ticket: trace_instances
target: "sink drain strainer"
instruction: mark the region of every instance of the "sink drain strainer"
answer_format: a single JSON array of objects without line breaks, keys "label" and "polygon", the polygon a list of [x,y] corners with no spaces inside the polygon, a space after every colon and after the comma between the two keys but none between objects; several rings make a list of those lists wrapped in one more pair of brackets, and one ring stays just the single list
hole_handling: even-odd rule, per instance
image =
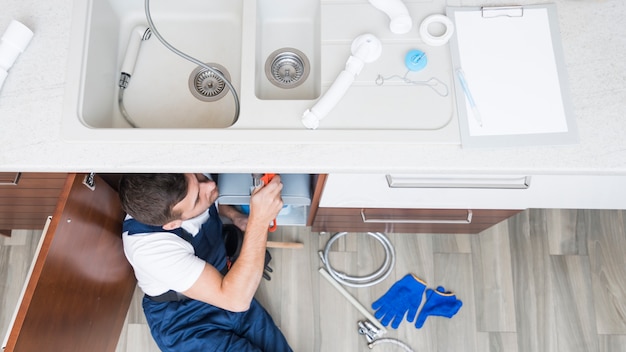
[{"label": "sink drain strainer", "polygon": [[268,79],[272,84],[281,88],[293,88],[302,84],[308,77],[310,69],[310,65],[307,57],[299,50],[292,48],[283,48],[275,51],[271,54],[266,61],[265,68],[265,72]]},{"label": "sink drain strainer", "polygon": [[[202,101],[211,102],[221,99],[229,91],[225,81],[213,72],[203,67],[199,66],[189,75],[189,89],[193,96]],[[207,63],[206,65],[218,71],[226,78],[230,81],[231,79],[229,72],[221,65],[214,63]]]}]

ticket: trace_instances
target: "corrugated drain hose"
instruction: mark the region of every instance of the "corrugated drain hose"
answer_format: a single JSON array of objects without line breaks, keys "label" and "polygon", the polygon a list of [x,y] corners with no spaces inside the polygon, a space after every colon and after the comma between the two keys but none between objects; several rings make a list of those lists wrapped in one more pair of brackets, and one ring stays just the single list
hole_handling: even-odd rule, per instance
[{"label": "corrugated drain hose", "polygon": [[331,265],[328,256],[331,247],[334,242],[340,238],[348,234],[348,232],[338,232],[329,239],[323,251],[319,251],[318,253],[326,269],[331,276],[332,277],[343,285],[351,287],[365,287],[372,286],[379,283],[389,276],[395,264],[395,253],[393,245],[383,233],[379,232],[368,232],[367,234],[373,237],[381,243],[385,251],[385,260],[378,270],[371,274],[364,276],[351,276],[345,273],[336,271]]}]

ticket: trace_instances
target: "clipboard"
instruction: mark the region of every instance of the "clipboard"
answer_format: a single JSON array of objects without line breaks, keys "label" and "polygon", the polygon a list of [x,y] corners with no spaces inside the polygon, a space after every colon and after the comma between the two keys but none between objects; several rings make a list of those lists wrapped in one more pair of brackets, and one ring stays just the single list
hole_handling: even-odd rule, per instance
[{"label": "clipboard", "polygon": [[578,142],[578,134],[571,101],[564,62],[555,4],[497,7],[447,7],[447,14],[456,27],[450,42],[462,147],[488,147],[574,144]]}]

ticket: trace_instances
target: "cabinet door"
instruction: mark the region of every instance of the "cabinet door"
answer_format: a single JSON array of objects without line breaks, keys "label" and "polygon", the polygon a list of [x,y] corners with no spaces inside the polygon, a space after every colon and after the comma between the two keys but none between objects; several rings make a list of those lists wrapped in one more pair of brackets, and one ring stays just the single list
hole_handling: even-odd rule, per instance
[{"label": "cabinet door", "polygon": [[121,234],[123,214],[116,192],[98,177],[93,191],[82,184],[83,175],[70,174],[67,178],[54,213],[52,221],[44,238],[7,342],[6,351],[115,351],[136,283],[133,272],[123,253]]}]

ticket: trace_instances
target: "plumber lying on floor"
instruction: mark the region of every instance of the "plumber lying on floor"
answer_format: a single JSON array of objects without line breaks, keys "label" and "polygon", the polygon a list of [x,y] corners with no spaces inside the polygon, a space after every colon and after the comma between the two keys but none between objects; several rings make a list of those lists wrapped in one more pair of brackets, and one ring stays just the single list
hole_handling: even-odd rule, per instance
[{"label": "plumber lying on floor", "polygon": [[[119,191],[123,209],[128,213],[123,226],[123,241],[125,254],[134,269],[140,288],[144,291],[143,306],[152,335],[162,351],[292,351],[285,338],[265,309],[253,297],[264,272],[268,224],[277,216],[283,205],[281,195],[282,184],[278,175],[267,184],[254,190],[251,195],[249,217],[238,212],[233,207],[222,205],[216,206],[218,191],[215,183],[202,174],[129,174],[121,177]],[[245,232],[239,255],[234,263],[228,268],[220,215],[231,219],[235,225]]]}]

